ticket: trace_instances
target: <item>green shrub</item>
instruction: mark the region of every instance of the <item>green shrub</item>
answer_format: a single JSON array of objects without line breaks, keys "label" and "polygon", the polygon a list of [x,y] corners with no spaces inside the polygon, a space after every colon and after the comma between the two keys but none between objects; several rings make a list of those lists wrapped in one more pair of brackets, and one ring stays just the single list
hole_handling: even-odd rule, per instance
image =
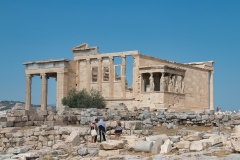
[{"label": "green shrub", "polygon": [[100,108],[98,109],[105,108],[106,106],[106,102],[100,91],[93,89],[92,88],[89,94],[86,90],[87,89],[83,89],[80,91],[75,90],[77,89],[73,89],[69,91],[67,97],[64,97],[62,100],[62,104],[70,107],[71,108]]}]

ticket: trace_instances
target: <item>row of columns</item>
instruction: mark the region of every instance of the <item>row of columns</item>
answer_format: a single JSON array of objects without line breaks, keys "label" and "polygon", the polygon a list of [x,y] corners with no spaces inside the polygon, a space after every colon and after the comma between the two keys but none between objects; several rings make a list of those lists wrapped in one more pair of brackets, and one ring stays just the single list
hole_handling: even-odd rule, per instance
[{"label": "row of columns", "polygon": [[[161,71],[160,86],[160,91],[166,91],[170,92],[183,93],[184,91],[184,76],[181,76],[181,84],[179,84],[177,80],[178,76],[179,75],[173,75],[168,73],[162,72]],[[150,92],[153,92],[155,87],[154,80],[153,72],[150,72],[152,73],[148,73],[150,74],[149,81],[150,88]],[[145,91],[143,90],[145,86],[143,79],[143,75],[144,73],[141,74],[142,84],[142,91]],[[165,75],[168,74],[168,80],[166,83]],[[180,86],[180,91],[178,90],[179,88]]]},{"label": "row of columns", "polygon": [[[114,72],[115,74],[114,67],[114,58],[115,57],[111,56],[109,58],[109,73],[110,71],[109,80],[109,97],[112,98],[114,97]],[[122,71],[121,78],[122,88],[123,98],[126,98],[126,56],[121,56],[122,60]],[[87,72],[86,70],[87,75],[86,79],[87,79],[86,89],[89,93],[90,92],[91,86],[91,78],[92,74],[90,74],[91,72],[91,59],[86,59],[86,66]],[[102,91],[103,74],[102,67],[102,57],[98,58],[98,81],[97,79],[98,85],[98,90],[101,91]],[[77,67],[76,71],[77,73],[77,77],[78,77],[79,71],[79,60],[77,63]],[[78,83],[79,79],[77,81]]]},{"label": "row of columns", "polygon": [[[42,110],[46,110],[47,108],[47,78],[46,74],[42,74],[40,75],[42,79],[42,84],[41,101],[41,108]],[[25,110],[30,110],[31,108],[31,90],[32,78],[33,76],[29,74],[27,74],[26,77],[26,95]]]},{"label": "row of columns", "polygon": [[[42,82],[41,93],[41,110],[47,110],[47,93],[48,89],[47,91],[48,81],[48,77],[46,73],[42,73],[40,74]],[[25,110],[30,110],[31,108],[31,91],[32,79],[33,75],[29,74],[27,74],[26,77],[26,95]]]}]

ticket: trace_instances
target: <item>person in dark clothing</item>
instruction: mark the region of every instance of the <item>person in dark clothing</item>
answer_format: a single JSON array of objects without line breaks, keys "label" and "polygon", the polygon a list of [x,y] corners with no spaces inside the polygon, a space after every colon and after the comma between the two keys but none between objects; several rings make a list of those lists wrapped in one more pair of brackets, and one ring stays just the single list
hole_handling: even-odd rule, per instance
[{"label": "person in dark clothing", "polygon": [[100,144],[102,141],[102,137],[104,142],[105,140],[106,142],[105,134],[106,130],[106,126],[104,121],[101,119],[100,120],[97,124],[98,128],[98,132],[100,136]]}]

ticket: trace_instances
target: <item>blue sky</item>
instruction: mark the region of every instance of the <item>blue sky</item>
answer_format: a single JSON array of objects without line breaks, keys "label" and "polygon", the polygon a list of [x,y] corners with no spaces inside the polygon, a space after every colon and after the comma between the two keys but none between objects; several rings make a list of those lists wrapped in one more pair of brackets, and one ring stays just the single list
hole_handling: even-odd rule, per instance
[{"label": "blue sky", "polygon": [[[121,0],[116,1],[104,0],[91,0],[87,1],[75,0],[24,0],[20,1],[14,0],[0,0],[0,100],[14,100],[25,101],[25,78],[23,62],[29,61],[64,58],[73,59],[73,53],[69,50],[73,47],[83,43],[88,43],[92,46],[99,46],[101,52],[112,52],[132,50],[138,50],[143,54],[183,63],[187,62],[206,61],[212,60],[216,61],[214,78],[215,100],[215,107],[219,107],[226,110],[240,109],[240,86],[239,82],[240,76],[239,72],[240,30],[240,0],[234,0],[229,1],[223,0],[156,0],[149,1],[145,0]],[[41,82],[39,77],[34,77],[32,87],[32,104],[40,104],[41,90]],[[55,103],[56,83],[55,79],[49,79],[49,87],[48,104]]]}]

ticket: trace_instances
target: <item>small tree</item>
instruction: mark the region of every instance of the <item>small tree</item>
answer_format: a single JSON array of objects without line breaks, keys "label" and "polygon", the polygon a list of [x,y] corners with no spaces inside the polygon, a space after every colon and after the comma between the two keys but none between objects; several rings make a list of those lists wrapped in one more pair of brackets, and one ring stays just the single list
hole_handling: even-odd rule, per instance
[{"label": "small tree", "polygon": [[73,89],[69,91],[67,97],[64,97],[62,100],[62,104],[65,105],[69,106],[71,108],[104,108],[106,107],[106,103],[105,99],[99,91],[94,89],[91,89],[90,94],[85,90],[87,89],[83,89],[80,91],[75,90],[77,89]]}]

